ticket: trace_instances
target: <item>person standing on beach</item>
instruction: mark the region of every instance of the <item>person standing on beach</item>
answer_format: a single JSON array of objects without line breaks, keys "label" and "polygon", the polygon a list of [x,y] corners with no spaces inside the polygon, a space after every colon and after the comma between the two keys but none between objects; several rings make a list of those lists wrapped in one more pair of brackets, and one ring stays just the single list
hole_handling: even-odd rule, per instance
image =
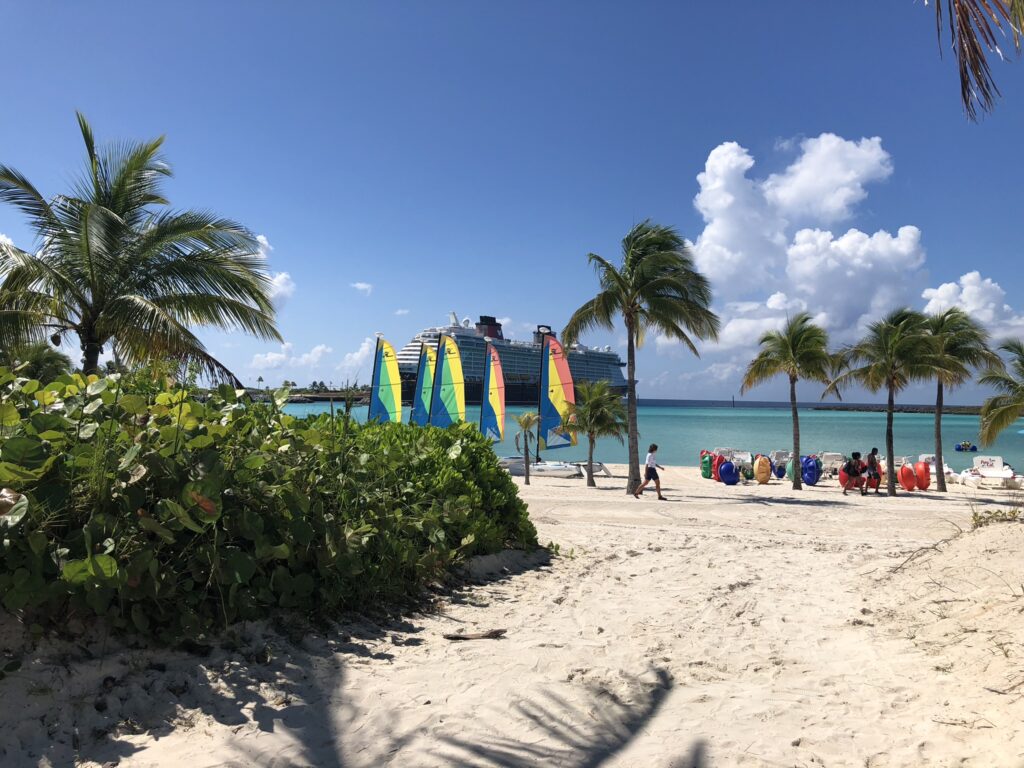
[{"label": "person standing on beach", "polygon": [[847,478],[843,488],[843,495],[847,495],[849,489],[858,488],[862,495],[866,495],[866,490],[865,479],[861,476],[865,466],[861,460],[861,454],[858,452],[853,452],[850,460],[843,466],[843,470],[846,474]]},{"label": "person standing on beach", "polygon": [[878,481],[875,487],[875,495],[880,495],[881,474],[878,459],[878,451],[877,447],[873,447],[867,458],[867,482],[864,488],[865,495],[868,488],[872,480]]},{"label": "person standing on beach", "polygon": [[658,500],[668,500],[661,494],[660,478],[657,471],[664,468],[656,463],[656,453],[658,449],[658,445],[652,443],[649,447],[645,462],[645,478],[642,484],[638,487],[634,493],[635,498],[639,499],[645,487],[653,480],[655,484]]}]

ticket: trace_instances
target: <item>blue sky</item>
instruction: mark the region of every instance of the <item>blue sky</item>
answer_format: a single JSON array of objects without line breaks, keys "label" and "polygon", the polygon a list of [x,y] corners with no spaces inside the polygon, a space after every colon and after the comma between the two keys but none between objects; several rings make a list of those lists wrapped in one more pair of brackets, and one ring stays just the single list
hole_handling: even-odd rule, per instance
[{"label": "blue sky", "polygon": [[[870,0],[854,3],[586,3],[370,2],[340,4],[222,3],[24,3],[0,0],[6,47],[0,94],[0,160],[23,171],[47,194],[63,190],[82,162],[73,110],[85,111],[101,139],[167,137],[166,154],[177,173],[167,189],[174,206],[208,208],[236,219],[266,238],[271,268],[281,288],[279,319],[286,349],[234,334],[204,333],[211,350],[246,380],[369,378],[370,367],[359,351],[377,330],[399,345],[421,328],[443,322],[450,310],[510,318],[509,330],[522,337],[538,321],[558,327],[597,287],[584,258],[589,251],[616,258],[622,234],[645,216],[675,226],[694,243],[698,262],[712,277],[725,328],[722,345],[705,347],[699,360],[652,336],[638,358],[642,396],[698,398],[733,395],[758,333],[803,306],[826,322],[837,341],[852,338],[867,319],[896,304],[970,307],[1003,336],[1024,326],[1020,270],[1018,143],[1024,118],[1024,71],[1020,62],[994,65],[1003,96],[995,114],[974,125],[963,118],[953,59],[938,56],[932,8],[911,0]],[[29,248],[30,234],[14,210],[0,208],[0,233]],[[757,400],[785,397],[782,381],[751,393]],[[591,336],[590,343],[620,344],[621,333]],[[967,387],[953,401],[974,402],[980,393]],[[903,398],[926,402],[930,388]]]}]

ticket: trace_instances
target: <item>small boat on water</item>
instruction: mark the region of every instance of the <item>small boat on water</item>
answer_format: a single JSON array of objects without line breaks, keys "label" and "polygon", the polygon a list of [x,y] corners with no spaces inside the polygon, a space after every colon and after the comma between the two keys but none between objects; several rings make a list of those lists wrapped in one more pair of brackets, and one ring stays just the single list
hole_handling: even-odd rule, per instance
[{"label": "small boat on water", "polygon": [[[530,477],[578,478],[584,476],[584,471],[575,463],[556,461],[530,462]],[[513,476],[525,476],[525,470],[523,456],[512,456],[499,458],[499,464]],[[595,472],[597,469],[597,462],[595,462]]]},{"label": "small boat on water", "polygon": [[968,439],[959,443],[955,447],[956,452],[977,452],[978,449],[976,444],[971,443]]}]

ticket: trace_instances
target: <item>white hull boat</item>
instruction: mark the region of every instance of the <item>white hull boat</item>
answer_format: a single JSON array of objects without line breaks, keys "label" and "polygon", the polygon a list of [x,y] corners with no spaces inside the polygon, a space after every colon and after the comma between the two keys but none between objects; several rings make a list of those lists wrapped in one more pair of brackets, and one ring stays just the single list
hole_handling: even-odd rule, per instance
[{"label": "white hull boat", "polygon": [[[530,477],[580,478],[585,475],[577,464],[558,461],[530,462]],[[508,471],[513,476],[525,476],[524,462],[522,457],[505,457],[499,460],[500,465]],[[595,472],[597,463],[595,461]]]}]

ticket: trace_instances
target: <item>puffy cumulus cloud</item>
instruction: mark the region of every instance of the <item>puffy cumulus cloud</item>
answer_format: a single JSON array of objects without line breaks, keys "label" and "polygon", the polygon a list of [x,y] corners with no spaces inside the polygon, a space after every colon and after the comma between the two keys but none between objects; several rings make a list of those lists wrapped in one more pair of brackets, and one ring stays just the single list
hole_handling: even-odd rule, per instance
[{"label": "puffy cumulus cloud", "polygon": [[921,284],[925,257],[919,230],[912,226],[903,226],[895,236],[882,230],[870,235],[853,228],[838,238],[828,231],[808,228],[797,232],[788,251],[787,276],[793,289],[813,312],[823,319],[825,327],[841,340],[851,339],[870,322],[897,306],[912,303],[915,298],[913,286]]},{"label": "puffy cumulus cloud", "polygon": [[370,296],[374,287],[371,283],[363,282],[354,282],[350,283],[350,287],[362,293],[366,296]]},{"label": "puffy cumulus cloud", "polygon": [[287,341],[278,352],[271,352],[254,355],[250,364],[250,368],[258,370],[274,370],[286,367],[290,368],[301,367],[312,367],[320,363],[323,358],[333,350],[326,344],[317,344],[309,351],[296,355],[293,344]]},{"label": "puffy cumulus cloud", "polygon": [[737,317],[727,320],[720,330],[717,348],[724,350],[756,346],[760,337],[766,332],[780,329],[786,323],[786,317],[782,315],[770,315],[761,317]]},{"label": "puffy cumulus cloud", "polygon": [[[269,275],[271,282],[270,289],[270,298],[278,308],[282,307],[288,299],[292,297],[296,289],[296,284],[288,272],[276,272],[270,271]],[[256,236],[259,247],[259,251],[264,260],[269,263],[271,253],[274,249],[265,235],[260,234]]]},{"label": "puffy cumulus cloud", "polygon": [[346,353],[343,358],[337,369],[351,379],[357,379],[367,366],[370,361],[376,346],[375,340],[367,336],[355,351]]},{"label": "puffy cumulus cloud", "polygon": [[693,247],[696,265],[713,282],[716,292],[726,295],[737,295],[770,282],[784,259],[786,243],[785,222],[772,208],[759,184],[746,174],[754,167],[754,160],[747,150],[735,142],[726,142],[715,148],[708,156],[704,171],[696,176],[700,189],[693,202],[706,224]]},{"label": "puffy cumulus cloud", "polygon": [[800,312],[807,309],[807,304],[804,300],[797,298],[790,298],[783,292],[780,291],[772,294],[766,301],[765,306],[770,310],[792,312]]},{"label": "puffy cumulus cloud", "polygon": [[867,196],[866,184],[887,179],[893,172],[891,157],[883,148],[880,137],[863,138],[858,141],[851,141],[831,133],[824,133],[817,137],[805,139],[800,143],[800,155],[783,173],[770,175],[762,184],[765,198],[782,216],[803,220],[830,222],[846,219],[852,215],[853,207]]},{"label": "puffy cumulus cloud", "polygon": [[924,311],[928,313],[938,313],[953,307],[959,307],[986,326],[995,337],[1002,338],[1020,334],[1024,328],[1024,318],[1016,314],[1010,305],[1005,302],[1006,293],[1004,289],[990,278],[983,278],[979,271],[972,271],[963,275],[955,282],[944,283],[936,288],[929,288],[924,290],[921,297],[927,301]]},{"label": "puffy cumulus cloud", "polygon": [[295,293],[296,285],[288,272],[271,273],[271,283],[270,294],[271,298],[279,307]]},{"label": "puffy cumulus cloud", "polygon": [[13,240],[8,236],[0,231],[0,246],[4,245],[9,246],[13,246],[14,244]]},{"label": "puffy cumulus cloud", "polygon": [[409,314],[410,310],[405,308],[402,308],[395,310],[394,314],[397,316],[404,316]]}]

